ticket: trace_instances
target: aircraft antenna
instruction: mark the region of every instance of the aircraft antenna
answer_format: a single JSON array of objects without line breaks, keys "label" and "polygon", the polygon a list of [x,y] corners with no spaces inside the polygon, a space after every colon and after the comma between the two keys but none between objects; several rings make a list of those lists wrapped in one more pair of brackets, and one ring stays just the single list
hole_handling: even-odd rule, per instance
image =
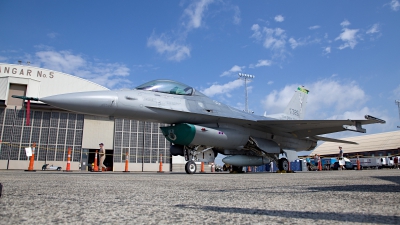
[{"label": "aircraft antenna", "polygon": [[[399,100],[395,100],[395,104],[397,104],[399,112],[399,119],[400,117],[400,101]],[[400,128],[400,126],[397,126],[397,128]]]},{"label": "aircraft antenna", "polygon": [[245,111],[248,112],[249,112],[248,107],[248,96],[247,85],[247,81],[252,79],[256,77],[253,75],[242,73],[237,74],[239,75],[239,79],[241,79],[245,81]]}]

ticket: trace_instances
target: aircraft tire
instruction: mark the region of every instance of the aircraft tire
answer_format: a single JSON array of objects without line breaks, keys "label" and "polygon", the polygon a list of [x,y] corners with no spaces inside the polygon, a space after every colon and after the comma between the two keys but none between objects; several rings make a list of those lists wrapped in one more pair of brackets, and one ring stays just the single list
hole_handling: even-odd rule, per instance
[{"label": "aircraft tire", "polygon": [[289,164],[287,159],[286,158],[282,158],[278,160],[278,169],[281,171],[289,171]]},{"label": "aircraft tire", "polygon": [[185,166],[185,170],[187,174],[194,174],[196,171],[197,167],[194,161],[188,161]]}]

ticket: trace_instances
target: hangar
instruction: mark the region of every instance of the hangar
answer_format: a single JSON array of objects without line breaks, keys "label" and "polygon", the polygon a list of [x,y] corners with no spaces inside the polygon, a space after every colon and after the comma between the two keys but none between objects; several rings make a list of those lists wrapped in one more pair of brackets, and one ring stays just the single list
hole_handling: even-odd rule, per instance
[{"label": "hangar", "polygon": [[339,153],[338,147],[341,146],[343,149],[344,156],[350,158],[356,157],[358,155],[365,157],[376,157],[391,156],[395,156],[400,154],[400,131],[395,131],[391,132],[387,132],[375,134],[365,135],[355,137],[345,138],[343,140],[356,142],[359,145],[349,144],[345,144],[330,142],[324,142],[313,151],[311,155],[315,154],[326,157],[337,157]]},{"label": "hangar", "polygon": [[95,151],[99,149],[99,143],[104,143],[106,154],[105,164],[110,171],[124,171],[126,151],[129,155],[129,171],[158,171],[160,159],[162,159],[164,171],[170,170],[170,164],[172,167],[172,160],[169,150],[170,143],[164,137],[159,128],[162,124],[116,118],[109,118],[79,114],[54,108],[41,102],[31,101],[30,125],[25,124],[27,118],[24,100],[12,98],[12,95],[28,96],[39,98],[59,94],[84,91],[95,91],[108,90],[107,88],[87,80],[74,76],[56,71],[35,67],[28,65],[0,64],[0,169],[27,169],[29,163],[24,149],[36,142],[35,157],[35,169],[39,171],[44,163],[65,167],[69,147],[72,151],[71,164],[71,170],[78,170],[80,166],[84,169],[94,161]]}]

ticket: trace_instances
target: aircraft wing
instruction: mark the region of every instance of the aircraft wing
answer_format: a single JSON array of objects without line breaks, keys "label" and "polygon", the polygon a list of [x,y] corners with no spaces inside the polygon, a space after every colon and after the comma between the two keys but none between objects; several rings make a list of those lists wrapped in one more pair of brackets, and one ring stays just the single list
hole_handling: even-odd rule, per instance
[{"label": "aircraft wing", "polygon": [[[290,133],[299,138],[308,137],[325,134],[349,130],[364,133],[367,131],[361,126],[364,125],[378,123],[385,123],[385,121],[368,115],[365,115],[366,120],[258,120],[257,123],[259,126],[268,128],[272,130],[277,130],[282,132],[286,132]],[[318,139],[322,140],[320,136]]]},{"label": "aircraft wing", "polygon": [[[365,120],[279,120],[268,118],[261,120],[257,119],[253,120],[250,119],[229,117],[228,115],[206,115],[198,113],[186,112],[179,112],[181,113],[195,117],[209,118],[222,123],[232,123],[255,129],[262,131],[267,131],[273,133],[289,133],[299,138],[310,138],[320,140],[326,139],[327,138],[316,136],[319,135],[333,133],[347,130],[364,133],[367,131],[361,126],[364,125],[378,123],[385,123],[385,121],[368,115],[365,116]],[[157,111],[163,111],[167,113],[173,111],[178,112],[174,110],[155,107],[147,107]],[[344,143],[342,140],[335,141],[336,142]],[[189,120],[181,122],[190,122]],[[356,143],[348,143],[352,145]]]}]

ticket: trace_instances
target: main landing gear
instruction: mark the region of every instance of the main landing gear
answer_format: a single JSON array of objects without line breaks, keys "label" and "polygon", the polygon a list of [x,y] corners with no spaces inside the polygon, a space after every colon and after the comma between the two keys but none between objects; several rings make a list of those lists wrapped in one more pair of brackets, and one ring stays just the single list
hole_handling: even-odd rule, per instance
[{"label": "main landing gear", "polygon": [[278,160],[278,169],[281,171],[289,171],[289,163],[287,159],[286,158],[282,158]]}]

